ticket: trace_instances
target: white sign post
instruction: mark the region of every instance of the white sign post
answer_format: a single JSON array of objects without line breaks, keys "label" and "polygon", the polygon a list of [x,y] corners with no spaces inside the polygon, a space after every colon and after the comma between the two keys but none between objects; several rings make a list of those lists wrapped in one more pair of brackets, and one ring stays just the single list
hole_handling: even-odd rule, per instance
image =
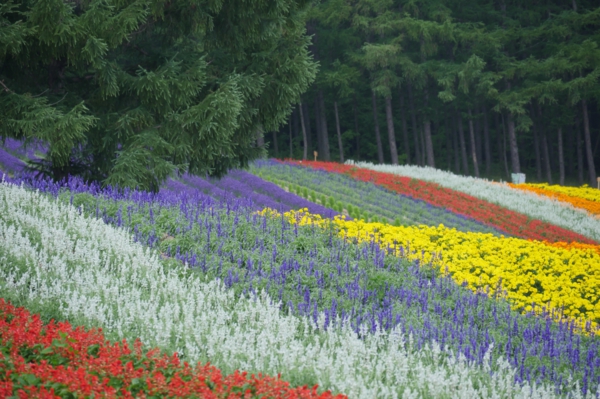
[{"label": "white sign post", "polygon": [[521,184],[525,183],[525,178],[526,180],[525,174],[521,173],[512,173],[511,176],[513,185],[514,184]]}]

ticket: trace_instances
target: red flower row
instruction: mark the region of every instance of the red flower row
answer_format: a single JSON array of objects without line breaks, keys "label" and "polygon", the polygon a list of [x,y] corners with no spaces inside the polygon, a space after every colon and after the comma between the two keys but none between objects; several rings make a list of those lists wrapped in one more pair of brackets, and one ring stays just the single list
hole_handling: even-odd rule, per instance
[{"label": "red flower row", "polygon": [[112,343],[106,341],[100,329],[86,330],[80,327],[73,329],[69,323],[52,321],[45,326],[38,315],[32,315],[25,309],[15,307],[0,298],[0,397],[39,398],[84,397],[157,397],[246,398],[253,397],[276,398],[301,398],[342,399],[343,395],[334,396],[329,392],[317,394],[317,386],[292,388],[278,377],[249,375],[245,372],[237,372],[224,377],[216,367],[209,364],[193,366],[179,360],[176,354],[168,356],[155,349],[144,351],[140,341],[136,339],[132,350],[126,342]]},{"label": "red flower row", "polygon": [[498,228],[513,236],[528,239],[552,242],[578,242],[588,244],[597,244],[596,242],[582,235],[542,221],[532,219],[525,215],[518,213],[458,191],[443,187],[439,184],[377,171],[361,168],[355,166],[330,162],[310,161],[289,161],[288,162],[336,173],[346,174],[358,180],[369,182],[380,185],[398,193],[410,196],[416,199],[420,199],[432,205],[445,208],[453,212],[476,220],[490,226]]}]

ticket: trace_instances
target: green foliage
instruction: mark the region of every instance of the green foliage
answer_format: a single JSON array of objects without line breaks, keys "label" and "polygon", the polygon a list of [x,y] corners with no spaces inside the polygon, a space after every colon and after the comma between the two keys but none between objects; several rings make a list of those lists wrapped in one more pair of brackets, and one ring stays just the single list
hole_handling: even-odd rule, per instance
[{"label": "green foliage", "polygon": [[243,5],[231,0],[218,0],[202,3],[185,0],[141,0],[74,2],[58,0],[7,0],[0,7],[0,136],[29,140],[41,139],[50,145],[47,160],[38,166],[58,180],[67,174],[80,174],[87,178],[112,184],[156,190],[167,177],[177,171],[220,176],[232,168],[243,167],[265,153],[256,139],[265,132],[276,130],[315,78],[316,65],[308,51],[309,37],[305,34],[304,17],[307,0],[254,1]]},{"label": "green foliage", "polygon": [[[581,100],[587,100],[591,121],[592,151],[596,163],[600,161],[597,142],[599,118],[596,110],[600,100],[600,6],[592,0],[531,2],[448,1],[432,0],[327,0],[314,3],[308,14],[308,30],[314,36],[312,49],[322,68],[303,101],[311,104],[320,92],[324,95],[326,121],[332,126],[334,119],[333,101],[337,101],[344,153],[348,159],[378,161],[371,93],[376,93],[378,104],[377,119],[384,137],[387,123],[382,98],[391,99],[399,163],[425,164],[425,144],[421,139],[426,121],[431,122],[431,139],[437,167],[468,173],[462,165],[456,170],[454,159],[464,157],[455,149],[453,141],[458,129],[457,115],[462,115],[466,144],[467,165],[474,166],[469,139],[469,120],[473,121],[478,161],[482,166],[485,157],[487,178],[508,178],[502,170],[505,154],[510,161],[510,143],[507,138],[508,126],[514,124],[522,167],[531,170],[534,166],[535,142],[533,128],[547,136],[552,168],[557,170],[558,128],[563,129],[564,163],[569,174],[575,175],[577,148],[574,140],[567,140],[567,132],[583,131]],[[311,128],[306,131],[314,148],[318,139],[315,135],[316,110],[311,107],[307,109]],[[483,124],[485,120],[491,153],[485,154],[480,143],[484,138]],[[531,110],[540,103],[544,116],[536,119]],[[388,157],[392,144],[384,139],[381,146]]]}]

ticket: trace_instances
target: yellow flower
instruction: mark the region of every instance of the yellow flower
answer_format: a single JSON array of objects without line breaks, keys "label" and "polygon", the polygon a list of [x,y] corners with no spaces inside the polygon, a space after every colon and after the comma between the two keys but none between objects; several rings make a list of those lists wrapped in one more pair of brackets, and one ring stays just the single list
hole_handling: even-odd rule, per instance
[{"label": "yellow flower", "polygon": [[[565,314],[575,319],[580,328],[589,320],[595,330],[600,324],[600,303],[596,303],[598,296],[597,288],[600,281],[600,255],[596,250],[587,248],[564,248],[546,245],[546,243],[509,237],[497,237],[490,234],[461,232],[441,225],[436,227],[422,226],[397,227],[380,223],[370,223],[360,220],[347,220],[343,217],[337,217],[332,221],[309,213],[305,210],[285,212],[284,219],[300,225],[314,225],[324,228],[334,228],[340,237],[359,242],[375,240],[384,247],[388,247],[404,257],[434,266],[443,273],[447,273],[459,284],[465,282],[472,291],[488,291],[492,294],[505,292],[514,309],[531,310],[534,301],[538,312],[546,304],[550,309],[564,306]],[[260,214],[275,217],[282,217],[276,211],[265,209]]]}]

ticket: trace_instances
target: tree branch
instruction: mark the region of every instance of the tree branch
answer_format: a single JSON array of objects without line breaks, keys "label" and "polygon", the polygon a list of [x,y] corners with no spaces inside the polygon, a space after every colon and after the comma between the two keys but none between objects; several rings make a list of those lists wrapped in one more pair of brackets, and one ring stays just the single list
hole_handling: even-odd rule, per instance
[{"label": "tree branch", "polygon": [[0,83],[1,86],[3,86],[5,92],[6,92],[10,93],[15,94],[14,91],[13,91],[10,89],[5,85],[3,80],[1,80]]}]

